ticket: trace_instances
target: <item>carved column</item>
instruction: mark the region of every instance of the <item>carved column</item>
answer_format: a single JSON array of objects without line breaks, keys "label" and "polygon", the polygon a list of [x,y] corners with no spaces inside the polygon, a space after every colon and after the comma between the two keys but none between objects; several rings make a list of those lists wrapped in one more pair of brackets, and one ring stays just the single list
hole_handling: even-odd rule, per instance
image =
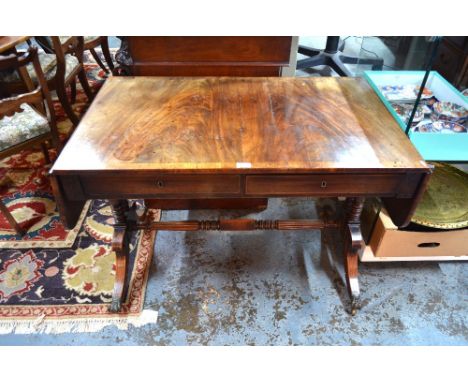
[{"label": "carved column", "polygon": [[127,76],[132,75],[133,60],[130,53],[127,38],[118,36],[121,40],[121,45],[115,55],[115,59],[117,64],[113,71],[113,75]]}]

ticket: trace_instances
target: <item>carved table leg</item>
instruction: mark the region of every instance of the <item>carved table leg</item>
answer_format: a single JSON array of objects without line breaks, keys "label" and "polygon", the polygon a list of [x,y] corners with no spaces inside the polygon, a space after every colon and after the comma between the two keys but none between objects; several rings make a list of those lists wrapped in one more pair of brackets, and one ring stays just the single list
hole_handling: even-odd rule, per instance
[{"label": "carved table leg", "polygon": [[118,65],[112,70],[114,76],[129,76],[132,74],[133,60],[131,55],[129,51],[128,41],[126,37],[119,37],[121,40],[121,45],[115,55],[115,59]]},{"label": "carved table leg", "polygon": [[127,266],[129,250],[128,245],[127,220],[127,213],[129,209],[127,200],[110,200],[114,218],[115,219],[114,230],[112,241],[112,248],[116,254],[116,275],[111,305],[108,311],[115,312],[120,311],[124,296],[124,293],[127,286]]},{"label": "carved table leg", "polygon": [[358,279],[358,256],[362,246],[362,237],[360,225],[360,217],[364,202],[364,198],[347,198],[346,203],[345,218],[343,226],[344,244],[345,277],[348,291],[351,301],[351,307],[350,311],[353,316],[359,307],[359,295],[360,295]]}]

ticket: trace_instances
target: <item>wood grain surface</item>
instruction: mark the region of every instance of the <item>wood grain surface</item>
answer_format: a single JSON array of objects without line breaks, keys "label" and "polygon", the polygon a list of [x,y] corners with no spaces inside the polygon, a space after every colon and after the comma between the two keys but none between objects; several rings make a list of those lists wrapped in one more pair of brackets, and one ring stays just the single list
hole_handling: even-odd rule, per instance
[{"label": "wood grain surface", "polygon": [[286,36],[181,36],[129,36],[125,38],[129,41],[133,61],[144,61],[156,64],[170,63],[176,65],[186,63],[212,63],[216,65],[224,63],[228,65],[235,63],[248,63],[255,66],[259,64],[275,66],[279,64],[288,65],[291,41],[291,37]]},{"label": "wood grain surface", "polygon": [[277,173],[327,171],[360,171],[396,172],[408,169],[424,172],[429,171],[426,164],[371,88],[362,78],[244,78],[214,77],[202,78],[112,77],[108,79],[53,167],[52,173],[63,174],[103,171],[110,173],[136,170],[156,172],[231,173]]}]

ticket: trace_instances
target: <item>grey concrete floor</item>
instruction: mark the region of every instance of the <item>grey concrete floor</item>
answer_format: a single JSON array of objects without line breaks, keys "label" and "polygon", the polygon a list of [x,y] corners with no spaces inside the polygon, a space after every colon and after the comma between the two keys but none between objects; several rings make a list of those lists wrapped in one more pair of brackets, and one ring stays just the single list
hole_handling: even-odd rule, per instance
[{"label": "grey concrete floor", "polygon": [[[155,255],[148,284],[145,307],[159,310],[158,323],[124,331],[109,327],[98,333],[51,335],[0,335],[0,344],[47,345],[208,345],[346,345],[351,344],[376,345],[468,345],[467,317],[468,307],[468,263],[416,263],[360,264],[360,281],[362,297],[362,308],[354,318],[345,312],[347,297],[342,281],[340,256],[328,250],[319,231],[279,232],[242,232],[240,233],[205,232],[186,233],[180,232],[158,232]],[[311,200],[271,199],[268,210],[250,215],[259,218],[312,218],[316,216],[316,206]],[[217,211],[173,211],[164,214],[164,220],[210,218],[218,216]],[[244,216],[243,212],[225,212],[223,216]],[[336,245],[332,234],[327,241]]]}]

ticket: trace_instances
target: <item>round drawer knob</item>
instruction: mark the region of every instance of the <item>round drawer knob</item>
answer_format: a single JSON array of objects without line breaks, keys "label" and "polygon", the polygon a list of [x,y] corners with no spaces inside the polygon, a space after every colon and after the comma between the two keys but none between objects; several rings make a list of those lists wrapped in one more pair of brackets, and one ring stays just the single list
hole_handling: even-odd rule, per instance
[{"label": "round drawer knob", "polygon": [[163,188],[164,186],[164,182],[160,180],[157,181],[157,185],[159,188]]},{"label": "round drawer knob", "polygon": [[327,186],[327,182],[326,181],[322,181],[321,184],[321,188],[326,188]]}]

